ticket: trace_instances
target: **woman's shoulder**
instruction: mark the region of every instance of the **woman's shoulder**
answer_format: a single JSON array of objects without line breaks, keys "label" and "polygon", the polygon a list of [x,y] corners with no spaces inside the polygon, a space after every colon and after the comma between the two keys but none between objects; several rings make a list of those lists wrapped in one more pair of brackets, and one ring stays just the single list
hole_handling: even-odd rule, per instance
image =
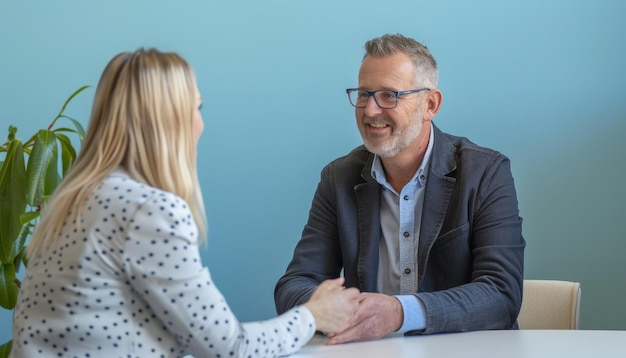
[{"label": "woman's shoulder", "polygon": [[103,210],[115,212],[127,218],[128,222],[133,223],[132,227],[127,228],[128,231],[159,230],[163,232],[172,232],[178,230],[185,233],[178,236],[185,236],[190,233],[195,237],[197,229],[189,206],[185,200],[175,194],[149,185],[134,179],[124,171],[114,171],[104,179],[92,198],[94,205],[104,205]]},{"label": "woman's shoulder", "polygon": [[93,199],[99,202],[103,201],[107,201],[114,205],[118,205],[128,207],[134,207],[160,205],[159,203],[184,203],[184,200],[175,194],[149,185],[141,182],[131,177],[127,172],[122,169],[116,169],[105,178],[96,190],[94,194]]}]

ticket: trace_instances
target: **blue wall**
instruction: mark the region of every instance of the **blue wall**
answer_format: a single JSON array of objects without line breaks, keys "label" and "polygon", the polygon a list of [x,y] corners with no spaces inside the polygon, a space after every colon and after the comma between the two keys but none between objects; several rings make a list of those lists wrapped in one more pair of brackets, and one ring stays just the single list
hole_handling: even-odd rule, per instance
[{"label": "blue wall", "polygon": [[[17,124],[22,138],[48,124],[68,95],[83,84],[96,85],[103,67],[115,53],[144,46],[181,52],[194,66],[204,98],[205,132],[199,144],[201,178],[210,224],[210,237],[202,255],[221,289],[242,321],[273,317],[273,285],[285,269],[306,218],[322,165],[361,143],[344,89],[355,85],[364,41],[384,33],[402,33],[424,42],[439,61],[444,106],[435,121],[443,129],[499,150],[511,157],[527,242],[526,277],[574,280],[582,282],[582,327],[588,329],[626,329],[626,270],[625,211],[626,191],[622,182],[626,173],[622,135],[626,130],[626,40],[626,3],[619,0],[545,1],[391,1],[184,1],[20,1],[0,2],[0,137],[5,138],[8,124]],[[86,123],[93,93],[92,88],[74,100],[67,113]],[[0,343],[10,338],[10,312],[0,312]]]}]

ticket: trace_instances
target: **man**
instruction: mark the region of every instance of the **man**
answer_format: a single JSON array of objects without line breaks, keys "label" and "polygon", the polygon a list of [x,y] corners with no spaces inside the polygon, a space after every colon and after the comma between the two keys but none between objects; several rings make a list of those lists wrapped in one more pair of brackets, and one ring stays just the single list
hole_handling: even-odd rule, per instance
[{"label": "man", "polygon": [[275,288],[276,307],[279,313],[305,301],[321,281],[340,276],[342,269],[346,285],[359,288],[362,292],[359,308],[350,328],[342,332],[329,332],[329,344],[379,338],[392,333],[419,334],[490,329],[515,329],[522,298],[524,242],[515,189],[508,158],[493,150],[478,146],[466,139],[441,132],[432,122],[442,104],[442,92],[437,88],[438,73],[435,61],[428,49],[416,41],[398,34],[387,35],[367,41],[366,52],[360,68],[358,88],[347,90],[364,144],[324,167],[312,204],[308,221],[286,272]]}]

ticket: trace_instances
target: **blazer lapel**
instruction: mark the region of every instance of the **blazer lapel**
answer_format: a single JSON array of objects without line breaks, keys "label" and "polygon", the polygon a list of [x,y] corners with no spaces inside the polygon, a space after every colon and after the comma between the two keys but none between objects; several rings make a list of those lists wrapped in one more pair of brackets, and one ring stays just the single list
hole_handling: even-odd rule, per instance
[{"label": "blazer lapel", "polygon": [[441,230],[443,222],[447,212],[452,192],[456,182],[456,178],[448,175],[456,169],[456,164],[454,158],[454,154],[455,148],[433,123],[434,139],[435,141],[430,165],[429,174],[425,188],[424,209],[422,213],[418,252],[418,280],[420,283],[424,275],[426,264],[426,260],[433,245]]},{"label": "blazer lapel", "polygon": [[371,169],[374,156],[371,153],[362,171],[362,176],[365,182],[357,185],[354,188],[357,206],[358,238],[359,242],[358,257],[358,274],[359,286],[363,292],[377,292],[377,286],[380,233],[380,185],[371,177]]}]

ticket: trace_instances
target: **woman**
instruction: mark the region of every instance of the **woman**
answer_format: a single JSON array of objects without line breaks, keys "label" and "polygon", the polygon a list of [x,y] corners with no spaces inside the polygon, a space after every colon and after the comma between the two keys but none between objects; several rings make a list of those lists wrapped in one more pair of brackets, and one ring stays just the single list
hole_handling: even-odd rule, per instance
[{"label": "woman", "polygon": [[239,323],[211,279],[208,269],[202,266],[198,246],[207,229],[196,168],[196,145],[204,126],[200,112],[201,100],[192,69],[178,54],[141,49],[133,53],[122,53],[114,57],[105,68],[96,91],[88,132],[76,162],[51,199],[33,236],[28,251],[29,263],[20,291],[13,322],[13,357],[174,357],[190,354],[200,357],[245,357],[289,355],[307,343],[316,330],[331,332],[343,331],[356,310],[358,289],[344,289],[342,279],[327,281],[320,285],[307,303],[273,319],[261,322]]}]

